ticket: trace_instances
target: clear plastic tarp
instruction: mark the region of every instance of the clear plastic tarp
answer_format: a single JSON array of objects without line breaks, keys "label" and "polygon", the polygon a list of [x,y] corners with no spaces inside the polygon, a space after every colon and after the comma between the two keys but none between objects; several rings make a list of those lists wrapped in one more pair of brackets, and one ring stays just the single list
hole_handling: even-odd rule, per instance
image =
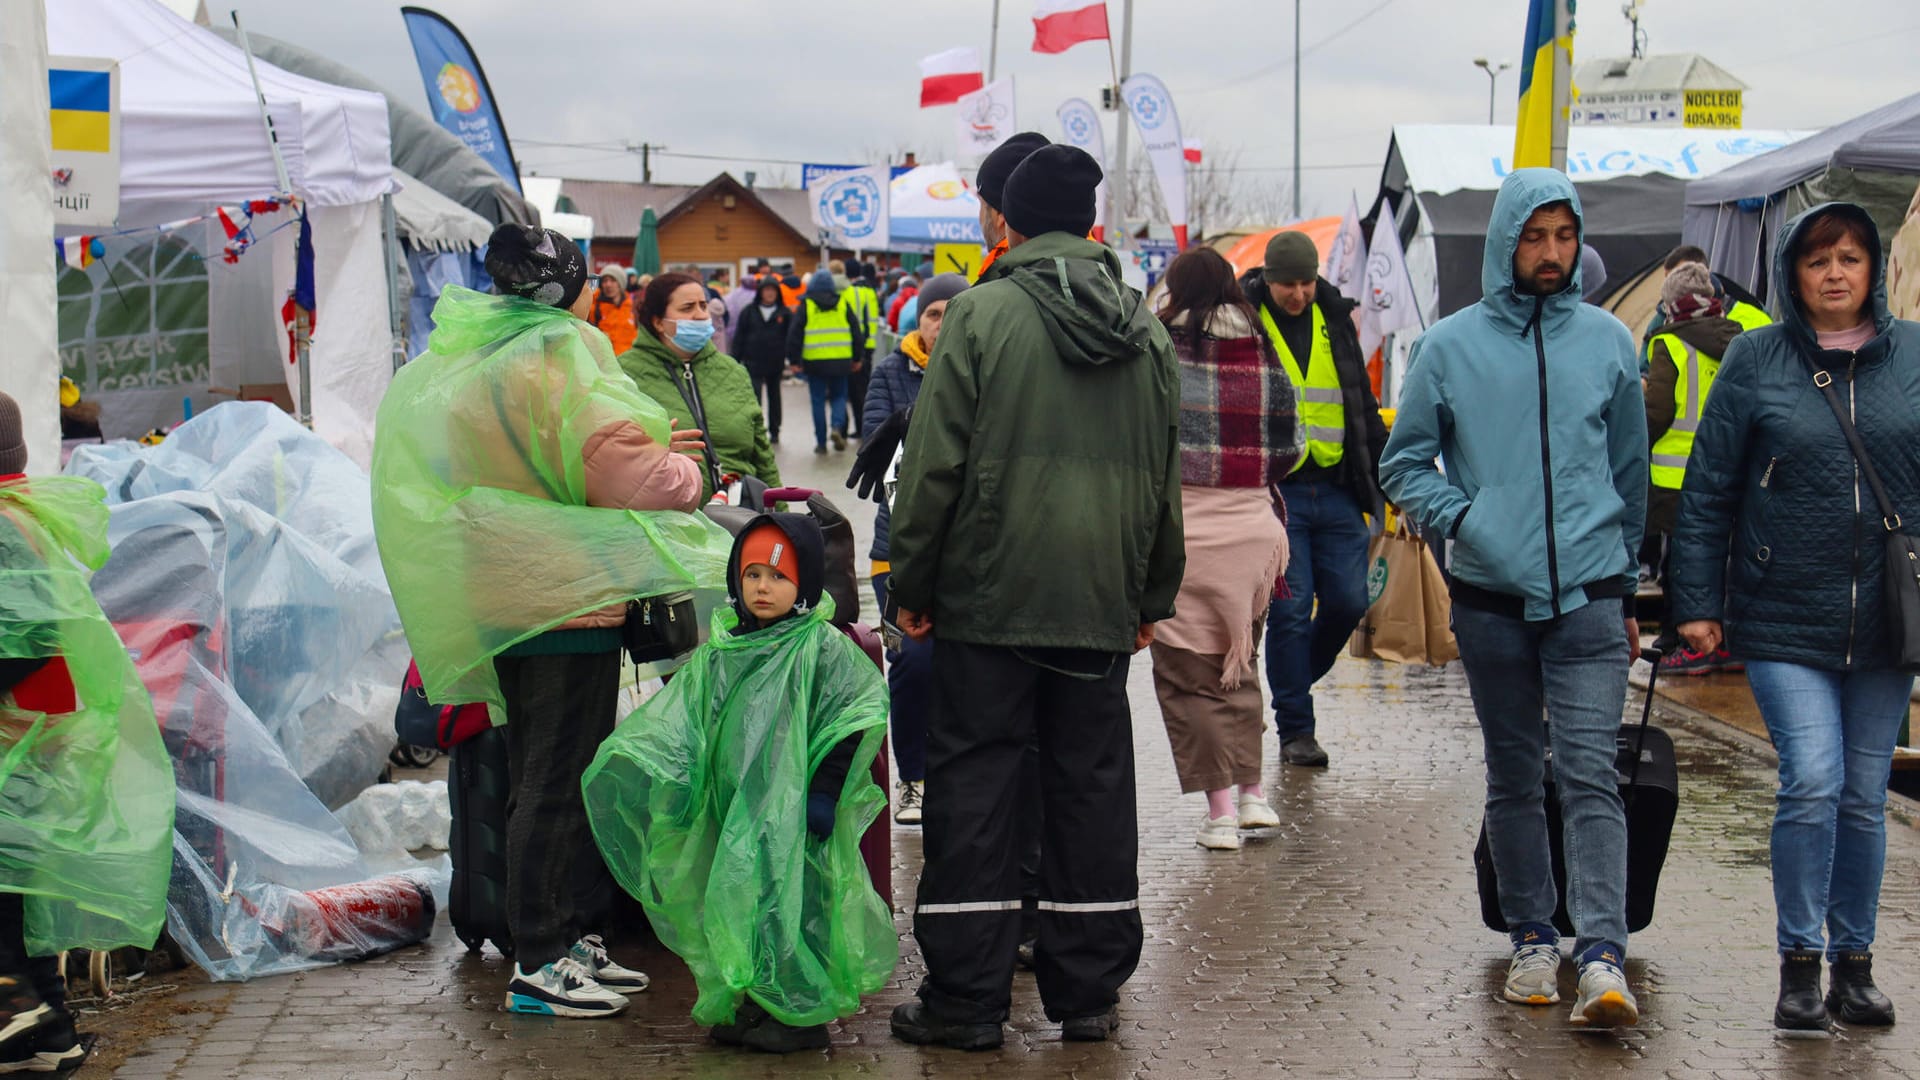
[{"label": "clear plastic tarp", "polygon": [[407,662],[406,646],[373,544],[368,480],[350,460],[269,404],[222,404],[179,428],[158,448],[116,444],[77,451],[68,470],[98,481],[108,490],[112,557],[93,582],[96,597],[135,658],[173,760],[179,792],[168,920],[174,940],[216,979],[243,979],[357,957],[422,939],[432,926],[435,891],[444,894],[448,866],[361,851],[332,811],[376,781],[392,743],[391,720]]}]

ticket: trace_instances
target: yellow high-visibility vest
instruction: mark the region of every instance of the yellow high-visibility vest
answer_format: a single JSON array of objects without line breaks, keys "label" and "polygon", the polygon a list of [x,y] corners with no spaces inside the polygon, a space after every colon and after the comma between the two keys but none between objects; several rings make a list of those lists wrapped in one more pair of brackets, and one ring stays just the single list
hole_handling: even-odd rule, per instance
[{"label": "yellow high-visibility vest", "polygon": [[1316,465],[1327,467],[1338,464],[1344,457],[1345,419],[1344,398],[1323,314],[1317,302],[1313,307],[1309,364],[1304,374],[1266,305],[1260,305],[1261,322],[1293,384],[1301,390],[1302,400],[1300,422],[1307,426],[1306,452],[1295,465],[1296,470],[1310,460]]},{"label": "yellow high-visibility vest", "polygon": [[822,311],[810,297],[803,302],[806,319],[804,330],[802,358],[804,362],[852,360],[853,356],[853,338],[851,325],[855,315],[849,293],[842,293],[837,304],[833,308]]},{"label": "yellow high-visibility vest", "polygon": [[1674,334],[1662,332],[1652,340],[1664,347],[1678,370],[1675,386],[1675,416],[1671,425],[1651,447],[1650,481],[1654,486],[1674,491],[1682,488],[1685,472],[1706,399],[1721,363],[1721,359],[1703,354]]},{"label": "yellow high-visibility vest", "polygon": [[1733,301],[1726,309],[1724,313],[1726,317],[1737,323],[1745,330],[1751,330],[1772,324],[1772,320],[1763,309],[1738,301]]}]

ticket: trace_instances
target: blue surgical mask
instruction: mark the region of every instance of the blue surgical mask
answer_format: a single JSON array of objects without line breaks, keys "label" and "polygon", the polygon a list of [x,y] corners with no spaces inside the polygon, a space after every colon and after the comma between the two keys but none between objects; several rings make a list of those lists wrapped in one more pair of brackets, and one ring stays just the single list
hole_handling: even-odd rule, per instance
[{"label": "blue surgical mask", "polygon": [[699,320],[681,319],[676,321],[676,327],[673,337],[673,343],[679,348],[690,355],[697,353],[708,344],[714,333],[714,327],[711,320]]}]

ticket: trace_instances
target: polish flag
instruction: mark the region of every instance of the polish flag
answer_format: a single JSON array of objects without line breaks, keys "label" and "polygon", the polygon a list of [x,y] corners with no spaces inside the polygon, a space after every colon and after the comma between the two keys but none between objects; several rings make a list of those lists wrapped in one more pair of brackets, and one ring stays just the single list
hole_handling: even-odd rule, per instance
[{"label": "polish flag", "polygon": [[985,82],[978,49],[960,46],[920,60],[922,83],[920,104],[922,108],[954,104],[963,96],[983,88]]},{"label": "polish flag", "polygon": [[1203,159],[1203,141],[1198,139],[1185,139],[1182,144],[1183,155],[1186,162],[1193,164],[1200,164]]},{"label": "polish flag", "polygon": [[1106,2],[1099,0],[1036,0],[1034,16],[1035,36],[1032,48],[1034,52],[1050,54],[1061,53],[1081,42],[1110,39],[1110,33]]}]

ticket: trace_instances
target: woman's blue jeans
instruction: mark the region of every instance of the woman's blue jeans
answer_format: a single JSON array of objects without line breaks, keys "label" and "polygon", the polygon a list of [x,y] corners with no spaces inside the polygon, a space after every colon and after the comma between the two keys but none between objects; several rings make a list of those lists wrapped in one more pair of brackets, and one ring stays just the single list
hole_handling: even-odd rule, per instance
[{"label": "woman's blue jeans", "polygon": [[1901,722],[1908,712],[1913,677],[1886,670],[1837,672],[1777,661],[1747,661],[1747,678],[1779,758],[1779,787],[1770,845],[1780,949],[1820,949],[1823,942],[1829,956],[1872,948],[1879,896],[1885,863],[1885,808],[1893,749]]}]

